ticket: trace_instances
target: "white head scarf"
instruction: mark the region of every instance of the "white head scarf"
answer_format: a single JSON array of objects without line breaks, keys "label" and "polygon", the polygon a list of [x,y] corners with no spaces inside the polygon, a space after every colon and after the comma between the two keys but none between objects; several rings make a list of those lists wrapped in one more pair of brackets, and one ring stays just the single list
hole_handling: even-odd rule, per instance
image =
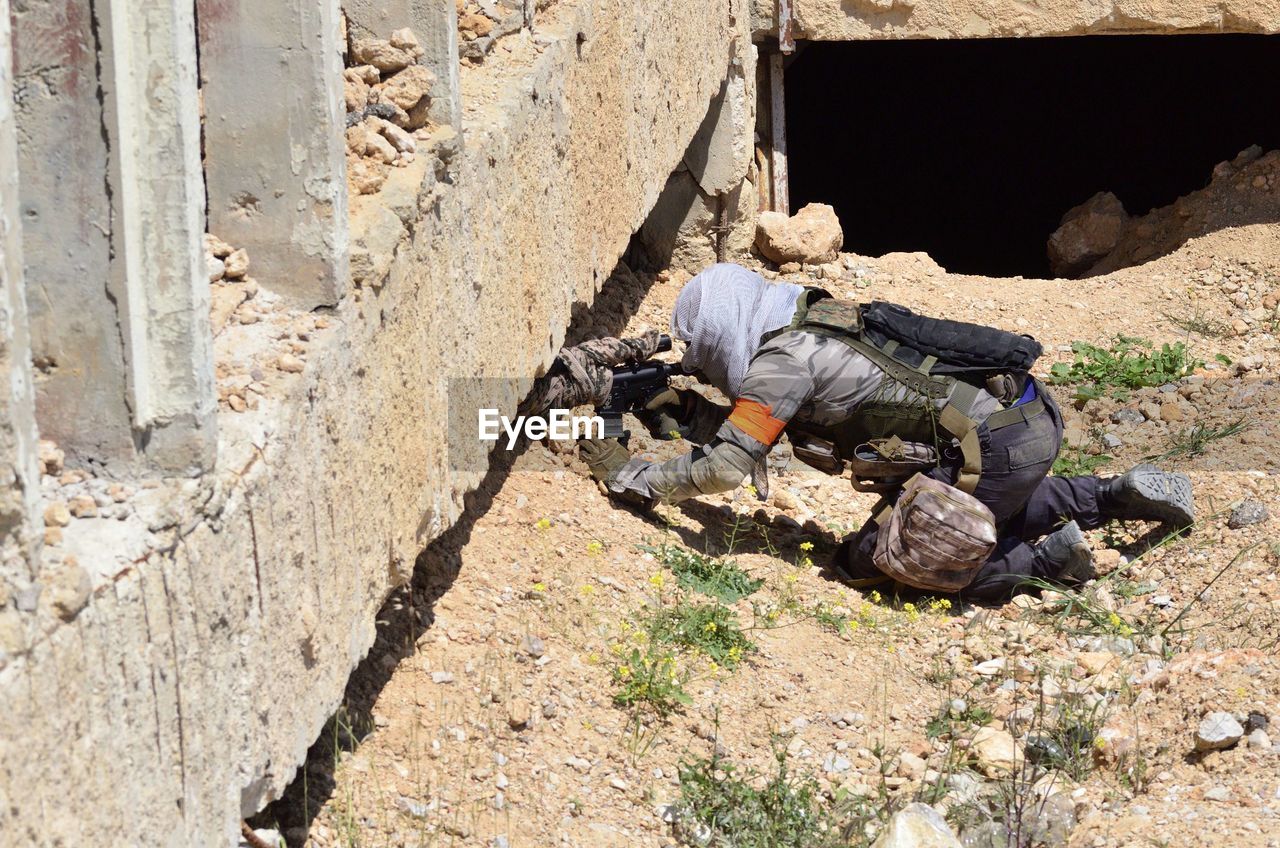
[{"label": "white head scarf", "polygon": [[760,275],[736,264],[723,263],[711,266],[691,279],[679,293],[671,323],[672,335],[688,344],[681,363],[687,372],[701,370],[710,382],[732,399],[736,398],[751,359],[760,347],[761,337],[770,331],[786,326],[792,320],[797,299],[803,291],[803,286],[788,283],[770,284]]}]

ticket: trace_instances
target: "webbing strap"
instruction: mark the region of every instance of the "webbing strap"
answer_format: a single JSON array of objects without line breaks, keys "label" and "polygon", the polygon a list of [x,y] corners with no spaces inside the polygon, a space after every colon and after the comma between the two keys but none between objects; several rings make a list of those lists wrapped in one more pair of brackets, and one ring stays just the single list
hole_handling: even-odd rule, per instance
[{"label": "webbing strap", "polygon": [[996,412],[987,418],[986,422],[989,430],[994,431],[1017,423],[1028,422],[1046,411],[1043,399],[1037,398],[1030,402]]},{"label": "webbing strap", "polygon": [[982,472],[981,449],[976,422],[964,414],[949,402],[943,409],[939,417],[939,424],[959,441],[963,463],[955,487],[964,493],[972,495],[977,487]]}]

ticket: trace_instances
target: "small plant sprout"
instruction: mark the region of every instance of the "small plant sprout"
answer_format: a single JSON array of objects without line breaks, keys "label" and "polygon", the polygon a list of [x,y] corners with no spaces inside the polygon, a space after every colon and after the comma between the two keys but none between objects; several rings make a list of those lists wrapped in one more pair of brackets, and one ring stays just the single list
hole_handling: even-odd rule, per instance
[{"label": "small plant sprout", "polygon": [[689,550],[678,545],[668,543],[655,546],[642,546],[641,549],[651,554],[673,573],[679,586],[710,596],[726,603],[732,603],[757,591],[763,584],[763,580],[753,578],[731,560],[723,557],[715,558]]}]

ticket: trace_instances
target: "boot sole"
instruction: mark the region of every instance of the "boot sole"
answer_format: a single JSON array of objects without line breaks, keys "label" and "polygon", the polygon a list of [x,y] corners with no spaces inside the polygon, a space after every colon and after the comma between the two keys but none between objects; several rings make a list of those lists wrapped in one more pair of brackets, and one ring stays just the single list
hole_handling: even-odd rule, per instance
[{"label": "boot sole", "polygon": [[1189,526],[1195,522],[1195,513],[1191,481],[1186,474],[1163,472],[1148,463],[1137,466],[1130,472],[1130,490],[1125,500],[1128,507],[1138,509],[1152,518],[1145,520],[1154,520],[1180,527]]}]

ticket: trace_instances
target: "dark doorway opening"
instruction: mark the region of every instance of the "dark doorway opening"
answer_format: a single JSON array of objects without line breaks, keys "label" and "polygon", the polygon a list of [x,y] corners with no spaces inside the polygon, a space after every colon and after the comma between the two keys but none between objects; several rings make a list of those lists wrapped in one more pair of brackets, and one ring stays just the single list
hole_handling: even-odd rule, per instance
[{"label": "dark doorway opening", "polygon": [[787,67],[786,89],[791,209],[815,201],[833,204],[845,230],[845,249],[866,255],[923,250],[951,271],[998,276],[1049,276],[1045,242],[1066,211],[1099,191],[1114,191],[1130,214],[1139,215],[1206,185],[1215,164],[1256,143],[1266,150],[1280,148],[1280,114],[1270,93],[1280,78],[1280,38],[1248,35],[1106,36],[1048,39],[807,43]]}]

